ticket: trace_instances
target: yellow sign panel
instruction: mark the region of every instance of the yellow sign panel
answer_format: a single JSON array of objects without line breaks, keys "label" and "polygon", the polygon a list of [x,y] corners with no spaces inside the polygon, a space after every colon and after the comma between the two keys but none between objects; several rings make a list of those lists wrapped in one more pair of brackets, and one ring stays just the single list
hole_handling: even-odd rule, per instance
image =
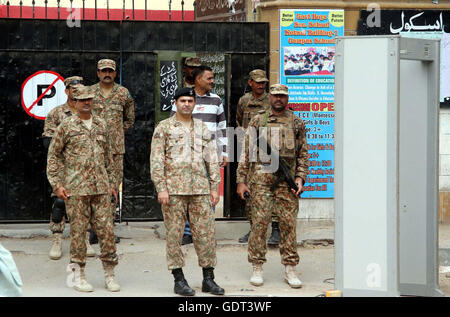
[{"label": "yellow sign panel", "polygon": [[282,11],[280,12],[281,16],[280,18],[281,22],[281,26],[287,27],[291,25],[294,21],[295,17],[294,11]]},{"label": "yellow sign panel", "polygon": [[336,27],[340,27],[344,26],[344,12],[340,11],[330,11],[329,14],[329,18],[330,24]]}]

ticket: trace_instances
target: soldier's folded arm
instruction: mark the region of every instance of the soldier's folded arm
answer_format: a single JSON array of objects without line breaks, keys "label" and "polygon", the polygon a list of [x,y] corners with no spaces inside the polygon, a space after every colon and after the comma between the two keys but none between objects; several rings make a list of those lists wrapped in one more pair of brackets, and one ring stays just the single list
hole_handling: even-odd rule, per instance
[{"label": "soldier's folded arm", "polygon": [[66,139],[66,134],[63,123],[56,130],[50,144],[47,156],[47,177],[52,188],[54,192],[60,187],[64,186],[64,158],[62,153],[65,145]]},{"label": "soldier's folded arm", "polygon": [[128,96],[127,100],[125,104],[124,115],[124,121],[123,123],[124,131],[126,131],[132,127],[135,121],[135,113],[134,100],[128,91],[127,90]]},{"label": "soldier's folded arm", "polygon": [[167,191],[167,186],[165,174],[165,144],[166,142],[163,130],[159,124],[155,129],[152,139],[151,147],[150,162],[150,167],[151,179],[153,182],[158,193],[162,192]]},{"label": "soldier's folded arm", "polygon": [[[111,136],[107,135],[105,145],[104,152],[105,150],[105,167],[107,172],[109,184],[110,184],[110,188],[114,188],[118,181],[117,177],[118,177],[117,173],[114,172],[113,157],[112,150],[112,146],[110,142],[110,137]],[[109,134],[109,132],[106,133]]]}]

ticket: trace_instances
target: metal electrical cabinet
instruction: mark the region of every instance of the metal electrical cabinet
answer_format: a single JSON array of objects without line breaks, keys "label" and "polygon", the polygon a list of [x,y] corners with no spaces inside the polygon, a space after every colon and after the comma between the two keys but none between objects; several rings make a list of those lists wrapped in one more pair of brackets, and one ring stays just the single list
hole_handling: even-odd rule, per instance
[{"label": "metal electrical cabinet", "polygon": [[439,76],[439,41],[404,38],[397,36],[360,36],[338,38],[336,49],[336,73],[335,94],[336,98],[335,203],[335,286],[346,296],[395,296],[404,295],[437,296],[441,295],[438,284],[438,146]]}]

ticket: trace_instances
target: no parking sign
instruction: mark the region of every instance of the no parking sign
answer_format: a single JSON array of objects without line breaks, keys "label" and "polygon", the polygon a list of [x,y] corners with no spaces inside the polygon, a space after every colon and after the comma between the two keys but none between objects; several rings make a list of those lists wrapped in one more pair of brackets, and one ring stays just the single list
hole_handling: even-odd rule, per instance
[{"label": "no parking sign", "polygon": [[44,120],[49,112],[58,105],[64,104],[67,100],[67,96],[65,92],[64,78],[56,72],[45,70],[39,71],[30,76],[23,82],[21,94],[22,105],[27,114],[37,119]]}]

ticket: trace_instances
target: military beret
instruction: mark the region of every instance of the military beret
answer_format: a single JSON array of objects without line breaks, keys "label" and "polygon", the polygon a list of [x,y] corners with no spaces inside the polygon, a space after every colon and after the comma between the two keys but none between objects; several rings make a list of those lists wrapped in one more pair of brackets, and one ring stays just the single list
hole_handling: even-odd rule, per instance
[{"label": "military beret", "polygon": [[174,94],[174,98],[176,101],[179,97],[186,96],[194,97],[195,99],[195,92],[193,88],[189,87],[184,87],[176,91],[175,96]]},{"label": "military beret", "polygon": [[79,76],[73,76],[66,78],[64,81],[64,85],[67,87],[73,85],[82,84],[83,80],[83,78]]}]

